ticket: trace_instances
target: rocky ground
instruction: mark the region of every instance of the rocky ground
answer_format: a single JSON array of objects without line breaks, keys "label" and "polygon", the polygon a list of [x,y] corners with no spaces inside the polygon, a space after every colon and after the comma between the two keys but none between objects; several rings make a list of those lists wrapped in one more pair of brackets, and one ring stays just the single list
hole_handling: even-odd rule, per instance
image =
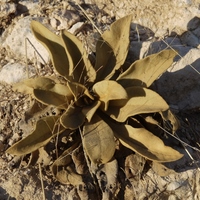
[{"label": "rocky ground", "polygon": [[[159,200],[167,199],[172,200],[185,199],[200,200],[200,172],[199,167],[200,163],[200,80],[200,3],[196,0],[178,0],[174,1],[154,0],[129,0],[125,1],[113,0],[85,0],[63,1],[47,0],[43,1],[15,0],[1,0],[0,5],[0,157],[0,199],[20,200],[61,199],[98,199],[95,188],[83,187],[75,187],[61,184],[53,179],[48,166],[38,165],[26,167],[28,158],[22,158],[14,157],[5,153],[7,148],[30,132],[33,127],[29,124],[24,123],[24,113],[30,108],[31,102],[29,97],[12,91],[11,85],[32,75],[44,75],[52,73],[50,69],[48,53],[34,38],[30,29],[30,20],[36,20],[41,22],[54,32],[58,32],[63,29],[67,29],[85,42],[86,46],[93,50],[97,33],[96,27],[102,31],[108,28],[111,23],[117,19],[131,13],[133,14],[130,37],[129,61],[133,61],[166,48],[172,48],[178,51],[179,56],[173,66],[157,80],[153,87],[169,104],[171,108],[180,120],[181,125],[177,135],[185,144],[174,139],[173,142],[176,148],[185,155],[181,160],[163,165],[147,162],[141,157],[125,149],[121,149],[116,155],[119,167],[118,178],[114,188],[108,188],[111,195],[110,199],[133,199],[142,200],[146,199]],[[103,195],[103,199],[107,199],[108,191],[104,191],[101,184],[96,183]],[[101,169],[96,177],[102,180]],[[85,190],[89,191],[91,195],[85,196]],[[89,16],[93,23],[85,16]]]}]

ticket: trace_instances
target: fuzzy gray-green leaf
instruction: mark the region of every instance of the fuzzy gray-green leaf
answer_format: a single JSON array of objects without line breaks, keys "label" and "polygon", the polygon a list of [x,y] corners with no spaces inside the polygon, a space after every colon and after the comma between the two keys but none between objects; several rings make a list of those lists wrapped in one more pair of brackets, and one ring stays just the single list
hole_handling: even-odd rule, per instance
[{"label": "fuzzy gray-green leaf", "polygon": [[178,54],[175,51],[171,50],[164,50],[158,53],[154,54],[153,54],[143,59],[138,60],[133,63],[127,70],[118,77],[117,81],[125,88],[133,86],[139,86],[148,87],[163,73],[170,67],[173,62],[174,57]]},{"label": "fuzzy gray-green leaf", "polygon": [[147,159],[159,162],[171,162],[180,159],[183,155],[179,153],[179,152],[168,146],[164,145],[163,141],[159,138],[144,128],[143,127],[139,128],[135,128],[130,126],[131,125],[124,125],[117,128],[119,129],[115,129],[115,135],[123,145],[132,150],[138,153]]},{"label": "fuzzy gray-green leaf", "polygon": [[17,83],[13,85],[13,90],[19,92],[27,94],[31,94],[33,93],[33,89],[41,89],[48,90],[52,88],[55,84],[55,81],[53,79],[45,77],[39,77],[37,78],[32,78],[24,80],[21,82]]},{"label": "fuzzy gray-green leaf", "polygon": [[137,87],[130,87],[126,90],[128,94],[128,99],[117,100],[115,101],[110,102],[110,105],[107,111],[107,115],[108,114],[113,118],[120,122],[124,122],[128,117],[133,116],[138,114],[159,112],[167,110],[169,107],[167,103],[165,101],[160,95],[153,91],[149,89],[135,86]]},{"label": "fuzzy gray-green leaf", "polygon": [[66,96],[50,91],[46,90],[34,89],[33,92],[34,97],[40,102],[46,105],[52,105],[62,109],[67,109],[70,103],[73,98],[73,96],[72,95]]},{"label": "fuzzy gray-green leaf", "polygon": [[173,128],[172,129],[173,133],[175,133],[175,132],[178,128],[180,125],[180,124],[178,120],[175,115],[171,112],[172,111],[168,109],[168,110],[160,112],[161,115],[164,120],[165,121],[169,121],[171,124]]},{"label": "fuzzy gray-green leaf", "polygon": [[112,129],[115,135],[119,140],[121,144],[148,159],[151,160],[158,162],[169,162],[174,161],[180,159],[183,155],[169,146],[166,146],[161,139],[146,129],[138,122],[135,123],[138,124],[134,127],[126,124],[116,123],[111,120],[107,119],[106,121]]},{"label": "fuzzy gray-green leaf", "polygon": [[45,145],[56,135],[64,131],[66,129],[65,128],[59,125],[58,122],[58,116],[51,116],[39,120],[36,124],[35,129],[32,133],[9,148],[6,152],[15,155],[23,155],[28,154],[36,150]]},{"label": "fuzzy gray-green leaf", "polygon": [[58,36],[49,30],[44,26],[40,23],[36,21],[32,21],[31,24],[32,31],[35,36],[39,41],[39,42],[43,44],[44,46],[48,51],[50,55],[54,67],[60,75],[66,77],[64,78],[70,79],[69,74],[69,60],[66,54],[65,49],[63,45],[63,42],[60,36]]},{"label": "fuzzy gray-green leaf", "polygon": [[85,95],[91,99],[93,100],[93,96],[92,96],[87,88],[83,85],[79,83],[73,82],[67,82],[67,86],[68,86],[72,94],[73,94],[76,101],[81,97],[84,95]]},{"label": "fuzzy gray-green leaf", "polygon": [[74,106],[72,103],[63,114],[61,117],[61,123],[65,128],[74,130],[75,129],[79,128],[83,124],[85,120],[85,116],[82,112],[82,108],[80,107]]},{"label": "fuzzy gray-green leaf", "polygon": [[83,147],[92,162],[100,164],[101,163],[106,163],[110,161],[114,154],[116,145],[112,129],[110,128],[106,122],[97,115],[94,115],[91,121],[90,122],[86,122],[83,129]]},{"label": "fuzzy gray-green leaf", "polygon": [[124,62],[126,58],[128,51],[129,43],[130,25],[132,17],[132,15],[128,15],[116,21],[110,26],[110,30],[105,31],[98,40],[96,48],[96,60],[95,69],[97,72],[97,81],[111,78],[115,72],[115,70],[118,70]]},{"label": "fuzzy gray-green leaf", "polygon": [[103,104],[103,109],[106,111],[108,109],[109,101],[114,100],[116,100],[127,99],[128,97],[126,90],[119,84],[115,81],[111,80],[104,80],[96,83],[93,87],[93,89],[94,93],[98,95],[99,99],[104,105]]},{"label": "fuzzy gray-green leaf", "polygon": [[99,107],[100,107],[101,103],[100,101],[94,101],[94,103],[90,105],[86,106],[82,109],[82,112],[85,116],[88,122],[90,122],[93,116]]},{"label": "fuzzy gray-green leaf", "polygon": [[58,84],[56,78],[55,80],[50,78],[44,77],[37,77],[39,78],[28,79],[21,82],[13,86],[13,89],[19,91],[17,92],[22,92],[28,94],[32,94],[37,100],[46,105],[53,105],[57,107],[64,108],[66,108],[70,103],[73,98],[74,98],[73,95],[68,87],[68,86],[59,83]]},{"label": "fuzzy gray-green leaf", "polygon": [[65,47],[66,55],[68,56],[69,62],[69,75],[73,77],[72,78],[74,82],[78,82],[83,84],[87,82],[94,82],[94,81],[96,77],[96,73],[87,56],[86,50],[84,49],[83,44],[77,37],[65,30],[63,30],[61,35],[63,42],[63,46]]}]

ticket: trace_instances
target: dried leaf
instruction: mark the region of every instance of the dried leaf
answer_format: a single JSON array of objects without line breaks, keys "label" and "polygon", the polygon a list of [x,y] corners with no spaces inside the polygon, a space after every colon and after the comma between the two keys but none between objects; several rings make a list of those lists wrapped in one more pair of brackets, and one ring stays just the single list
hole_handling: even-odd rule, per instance
[{"label": "dried leaf", "polygon": [[79,147],[78,147],[72,152],[71,157],[73,161],[75,167],[75,171],[79,174],[81,175],[85,175],[88,174],[88,166],[86,161],[84,152],[81,144]]},{"label": "dried leaf", "polygon": [[35,129],[32,133],[9,148],[6,152],[10,154],[17,155],[23,155],[28,154],[36,150],[45,145],[54,137],[65,130],[66,129],[57,123],[59,118],[58,116],[51,116],[39,120],[36,124]]},{"label": "dried leaf", "polygon": [[98,41],[96,47],[96,62],[95,69],[97,72],[97,76],[96,81],[102,80],[105,79],[109,79],[115,72],[115,70],[118,70],[124,62],[128,52],[129,42],[130,22],[131,24],[132,15],[128,15],[116,21],[110,26],[110,30],[105,31],[101,36]]},{"label": "dried leaf", "polygon": [[153,54],[143,59],[135,61],[127,70],[118,77],[117,81],[125,88],[133,86],[139,86],[148,87],[163,73],[170,67],[173,62],[174,57],[178,54],[175,51],[171,50],[164,50],[158,53],[154,54]]},{"label": "dried leaf", "polygon": [[83,147],[85,150],[91,161],[95,163],[106,163],[111,160],[113,156],[115,151],[115,147],[116,147],[113,133],[112,129],[108,126],[108,124],[101,119],[98,115],[94,115],[91,121],[90,122],[86,122],[83,128]]},{"label": "dried leaf", "polygon": [[119,185],[117,181],[118,171],[118,163],[116,159],[113,159],[113,160],[107,163],[106,163],[100,167],[99,167],[95,173],[96,176],[101,190],[102,192],[102,200],[114,199],[112,198],[117,195]]},{"label": "dried leaf", "polygon": [[73,164],[71,156],[72,152],[78,147],[78,142],[77,142],[71,146],[71,147],[64,151],[60,157],[54,162],[51,168],[53,174],[56,179],[63,184],[70,184],[74,186],[78,186],[78,185],[83,183],[81,175],[76,173],[74,170],[73,168],[72,170],[71,164]]},{"label": "dried leaf", "polygon": [[110,102],[110,105],[106,113],[110,115],[113,118],[120,122],[124,122],[128,117],[133,116],[138,114],[149,113],[153,113],[167,110],[169,107],[167,103],[165,101],[160,95],[153,91],[149,89],[140,87],[133,87],[135,86],[126,89],[129,98],[126,100],[123,99]]},{"label": "dried leaf", "polygon": [[137,184],[141,179],[142,178],[145,166],[146,160],[145,158],[138,154],[133,153],[129,155],[128,155],[125,160],[125,167],[124,171],[125,171],[126,178],[132,182],[133,181],[137,182],[135,183]]},{"label": "dried leaf", "polygon": [[37,163],[42,163],[43,166],[46,167],[44,166],[49,166],[51,161],[51,157],[48,153],[44,148],[45,147],[43,147],[39,149],[39,157],[37,161]]},{"label": "dried leaf", "polygon": [[105,173],[107,178],[106,191],[105,189],[103,195],[102,199],[112,199],[114,195],[115,197],[118,191],[117,190],[119,186],[117,183],[118,171],[118,163],[116,159],[113,160],[105,164],[104,167]]},{"label": "dried leaf", "polygon": [[82,108],[80,107],[75,106],[72,104],[67,108],[66,112],[64,112],[60,119],[61,123],[65,128],[73,130],[79,128],[85,121],[85,116],[82,112]]},{"label": "dried leaf", "polygon": [[112,100],[127,99],[128,97],[126,90],[119,84],[115,81],[109,80],[104,80],[99,82],[97,82],[93,87],[93,91],[99,96],[99,100],[102,102],[103,102],[105,112],[108,109],[109,101]]}]

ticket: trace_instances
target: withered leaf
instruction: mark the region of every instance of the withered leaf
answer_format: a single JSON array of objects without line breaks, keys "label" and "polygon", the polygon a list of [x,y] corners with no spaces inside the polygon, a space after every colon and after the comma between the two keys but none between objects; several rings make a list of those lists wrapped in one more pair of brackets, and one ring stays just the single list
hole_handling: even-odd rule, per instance
[{"label": "withered leaf", "polygon": [[72,152],[78,147],[78,142],[76,142],[70,147],[64,151],[60,157],[56,159],[54,163],[52,164],[51,169],[54,176],[58,181],[64,184],[70,184],[74,186],[77,186],[83,183],[82,177],[80,174],[76,173],[72,166],[73,162],[71,156]]}]

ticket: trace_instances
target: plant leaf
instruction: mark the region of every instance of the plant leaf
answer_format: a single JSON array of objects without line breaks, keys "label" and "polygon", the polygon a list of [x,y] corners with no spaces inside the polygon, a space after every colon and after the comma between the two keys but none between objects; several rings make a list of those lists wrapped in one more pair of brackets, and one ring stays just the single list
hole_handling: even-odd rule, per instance
[{"label": "plant leaf", "polygon": [[178,54],[175,51],[171,50],[164,50],[158,53],[154,54],[153,54],[143,59],[135,61],[127,70],[118,77],[117,81],[125,88],[133,86],[139,86],[148,87],[163,73],[170,67],[173,62],[174,57]]},{"label": "plant leaf", "polygon": [[101,119],[98,115],[94,115],[91,121],[90,122],[86,122],[83,128],[83,138],[82,143],[83,141],[83,147],[92,162],[100,164],[101,163],[106,163],[111,160],[114,154],[116,145],[115,142],[113,132],[106,122]]},{"label": "plant leaf", "polygon": [[108,75],[112,73],[114,68],[116,64],[116,58],[114,54],[113,50],[109,44],[101,37],[100,37],[96,45],[96,60],[95,67],[94,67],[97,73],[96,78],[96,82],[106,79],[107,79]]},{"label": "plant leaf", "polygon": [[96,73],[87,56],[86,50],[84,48],[82,43],[77,37],[65,30],[63,30],[61,34],[62,39],[63,41],[63,45],[65,48],[65,50],[69,60],[69,75],[73,77],[73,81],[85,84],[85,81],[94,82],[94,81],[96,77]]},{"label": "plant leaf", "polygon": [[60,36],[58,36],[49,30],[44,26],[40,23],[36,21],[32,21],[31,24],[31,28],[34,35],[40,43],[42,43],[49,53],[54,67],[58,73],[68,79],[68,80],[72,78],[69,77],[69,61],[65,51],[65,49],[63,45],[63,42]]},{"label": "plant leaf", "polygon": [[85,116],[88,122],[90,122],[93,116],[99,107],[100,107],[101,103],[100,101],[95,101],[92,105],[86,106],[83,107],[82,112]]},{"label": "plant leaf", "polygon": [[169,162],[174,161],[180,159],[183,155],[179,153],[179,152],[168,146],[164,145],[163,141],[159,138],[147,130],[138,122],[138,127],[136,128],[129,125],[120,124],[111,122],[109,125],[112,129],[113,130],[115,135],[124,146],[136,152],[146,158],[150,160],[156,161],[159,162]]},{"label": "plant leaf", "polygon": [[72,95],[68,96],[66,96],[50,91],[46,90],[34,89],[33,92],[33,94],[36,99],[37,100],[42,103],[46,105],[52,105],[62,109],[64,109],[68,108],[69,104],[70,104],[72,99],[73,99],[73,97]]},{"label": "plant leaf", "polygon": [[29,135],[23,139],[16,143],[7,150],[6,152],[10,154],[17,155],[21,156],[22,155],[28,154],[36,150],[45,145],[54,137],[65,130],[66,129],[57,123],[59,118],[59,116],[51,116],[38,120],[40,121],[37,121],[34,131]]},{"label": "plant leaf", "polygon": [[[45,114],[52,109],[52,106],[48,106],[41,103],[34,99],[33,99],[29,108],[27,109],[26,110],[24,114],[24,121],[27,122],[32,118],[36,118],[35,119],[39,117],[40,116],[44,116],[44,114]],[[55,109],[56,113],[58,111],[59,113],[58,109]]]},{"label": "plant leaf", "polygon": [[67,108],[70,103],[74,98],[72,93],[68,86],[58,83],[52,79],[50,78],[42,77],[38,77],[40,78],[29,79],[25,80],[18,84],[14,85],[13,90],[24,93],[28,94],[32,94],[38,101],[46,105],[52,105],[56,106],[60,108]]},{"label": "plant leaf", "polygon": [[162,140],[148,131],[144,128],[134,128],[126,124],[123,132],[120,132],[124,134],[116,134],[122,144],[128,148],[129,148],[143,156],[148,159],[159,162],[171,162],[180,159],[183,155],[179,153],[179,152],[168,146],[165,146]]},{"label": "plant leaf", "polygon": [[82,112],[82,108],[81,107],[73,106],[73,104],[70,104],[66,111],[66,113],[65,111],[61,117],[61,123],[65,128],[74,130],[75,129],[79,128],[85,121],[85,116]]},{"label": "plant leaf", "polygon": [[84,85],[74,82],[67,82],[67,85],[71,91],[72,94],[74,95],[75,101],[79,101],[77,100],[84,95],[85,95],[91,99],[92,100],[94,99],[92,95],[91,95],[89,91]]},{"label": "plant leaf", "polygon": [[109,79],[115,72],[115,70],[118,70],[124,62],[126,58],[128,52],[129,42],[129,37],[130,27],[132,16],[133,15],[128,15],[116,21],[110,26],[110,30],[105,31],[101,36],[98,41],[96,47],[96,60],[95,71],[97,71],[97,76],[96,81],[102,80],[105,79]]},{"label": "plant leaf", "polygon": [[151,113],[159,112],[167,110],[169,107],[167,103],[165,101],[160,95],[153,91],[149,89],[135,86],[126,89],[129,98],[124,100],[124,99],[121,100],[111,101],[107,111],[105,112],[109,115],[114,119],[120,122],[124,122],[128,117],[133,116],[138,114]]},{"label": "plant leaf", "polygon": [[60,157],[52,164],[51,169],[54,176],[57,180],[63,184],[72,184],[73,186],[77,186],[83,183],[82,176],[74,171],[70,165],[73,163],[72,160],[71,155],[73,151],[77,148],[79,143],[77,141],[76,143],[71,146],[71,147],[64,151]]},{"label": "plant leaf", "polygon": [[42,89],[42,88],[46,90],[48,90],[52,88],[55,84],[55,81],[52,79],[45,77],[39,77],[37,78],[33,78],[27,79],[13,85],[13,90],[19,92],[27,94],[31,94],[33,93],[33,89]]},{"label": "plant leaf", "polygon": [[66,97],[72,98],[73,97],[73,93],[72,95],[71,91],[67,85],[63,85],[63,84],[56,83],[50,90],[51,91],[58,94],[62,95]]},{"label": "plant leaf", "polygon": [[107,110],[109,103],[110,100],[116,100],[123,99],[127,99],[128,97],[126,90],[119,84],[115,81],[109,80],[102,80],[104,81],[97,82],[93,87],[93,91],[99,96],[99,100],[104,103],[104,110]]}]

